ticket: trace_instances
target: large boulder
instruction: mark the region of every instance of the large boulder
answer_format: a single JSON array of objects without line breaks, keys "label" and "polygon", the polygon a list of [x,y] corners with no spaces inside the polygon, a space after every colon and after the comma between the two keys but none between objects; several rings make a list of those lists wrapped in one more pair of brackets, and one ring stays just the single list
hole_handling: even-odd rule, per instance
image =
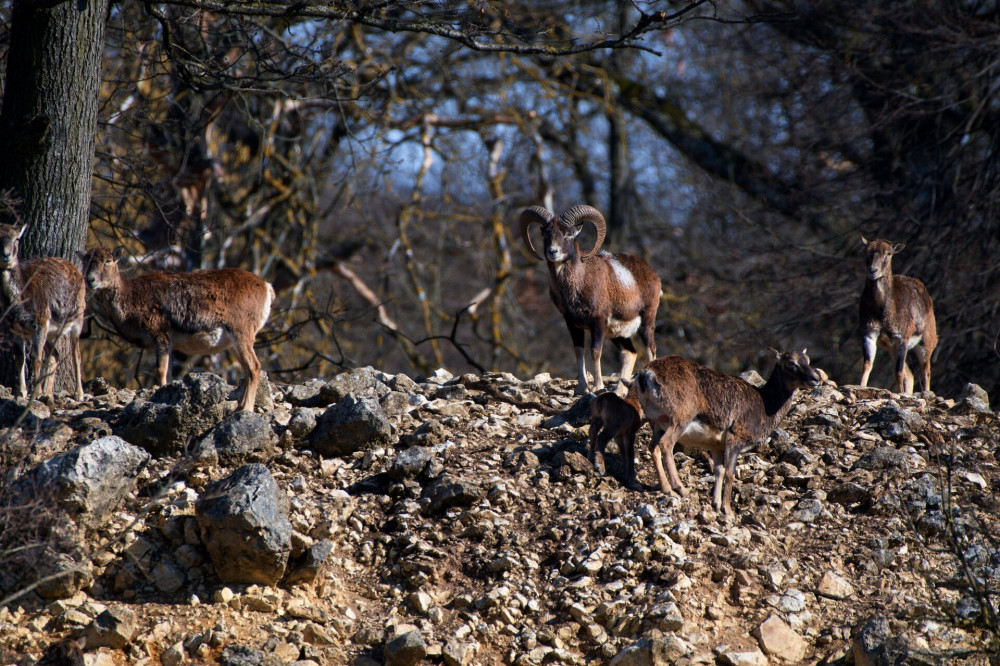
[{"label": "large boulder", "polygon": [[288,518],[288,498],[277,485],[267,468],[260,464],[248,464],[237,469],[229,476],[206,486],[195,506],[197,520],[203,542],[220,579],[229,583],[256,583],[272,585],[278,582],[284,574],[291,551],[292,526]]},{"label": "large boulder", "polygon": [[150,460],[150,454],[116,436],[107,436],[58,455],[39,465],[18,481],[19,490],[36,496],[41,492],[50,492],[61,506],[84,523],[95,525],[105,520],[124,498],[134,490],[137,478]]},{"label": "large boulder", "polygon": [[193,373],[157,389],[148,400],[136,398],[123,411],[115,427],[115,434],[147,450],[155,456],[167,455],[183,452],[188,443],[220,423],[226,415],[227,407],[226,403],[231,388],[222,378],[210,373]]},{"label": "large boulder", "polygon": [[252,462],[266,462],[275,456],[275,447],[278,439],[266,417],[256,413],[240,411],[228,416],[196,442],[193,453],[196,458],[209,460],[229,467],[233,467]]},{"label": "large boulder", "polygon": [[321,455],[328,456],[348,456],[358,451],[362,451],[389,444],[392,433],[392,426],[376,400],[369,398],[356,398],[352,395],[348,395],[328,409],[320,417],[308,440],[310,448]]},{"label": "large boulder", "polygon": [[327,405],[340,401],[349,395],[379,400],[393,390],[382,381],[382,373],[370,367],[363,367],[349,370],[336,376],[321,388],[320,395]]}]

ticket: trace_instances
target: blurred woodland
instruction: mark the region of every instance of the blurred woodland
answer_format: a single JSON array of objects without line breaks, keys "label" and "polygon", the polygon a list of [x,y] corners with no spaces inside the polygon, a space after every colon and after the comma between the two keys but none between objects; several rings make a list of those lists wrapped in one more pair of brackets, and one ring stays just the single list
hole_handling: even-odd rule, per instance
[{"label": "blurred woodland", "polygon": [[[729,373],[760,366],[766,346],[802,348],[839,383],[858,382],[862,348],[855,330],[865,267],[860,235],[907,243],[893,263],[895,272],[923,280],[935,302],[940,340],[931,385],[938,394],[955,394],[970,380],[1000,397],[1000,8],[995,0],[947,2],[792,0],[649,2],[570,0],[348,3],[218,3],[201,0],[143,3],[124,0],[108,7],[104,34],[87,245],[126,246],[134,271],[239,266],[274,283],[279,300],[257,344],[263,367],[274,381],[301,380],[364,364],[419,375],[443,366],[455,373],[483,370],[574,375],[573,352],[562,320],[549,299],[546,269],[519,251],[515,223],[522,207],[541,203],[558,211],[584,202],[603,210],[611,230],[606,249],[641,254],[659,272],[665,288],[656,332],[659,354],[679,353]],[[142,358],[95,322],[84,348],[84,379],[101,374],[115,384],[151,381],[152,353]],[[0,62],[6,69],[19,4],[0,4]],[[892,387],[892,362],[880,351],[871,383]],[[221,372],[230,358],[190,360]],[[616,354],[607,352],[605,373],[618,371]]]}]

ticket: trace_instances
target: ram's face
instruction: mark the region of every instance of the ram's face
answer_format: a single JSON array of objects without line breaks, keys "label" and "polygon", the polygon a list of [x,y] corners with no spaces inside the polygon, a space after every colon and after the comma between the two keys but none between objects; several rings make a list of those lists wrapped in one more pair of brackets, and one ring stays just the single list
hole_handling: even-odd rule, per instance
[{"label": "ram's face", "polygon": [[564,262],[576,256],[576,237],[579,232],[579,228],[561,224],[556,220],[554,220],[543,228],[543,236],[545,252],[545,258],[549,261],[555,263]]}]

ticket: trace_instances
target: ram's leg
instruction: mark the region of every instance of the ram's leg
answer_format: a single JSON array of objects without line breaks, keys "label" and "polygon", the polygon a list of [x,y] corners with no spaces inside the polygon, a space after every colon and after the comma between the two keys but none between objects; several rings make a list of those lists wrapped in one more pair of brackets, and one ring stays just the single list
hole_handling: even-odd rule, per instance
[{"label": "ram's leg", "polygon": [[592,330],[591,334],[592,338],[591,351],[594,369],[594,377],[595,383],[593,389],[594,393],[604,388],[602,373],[601,362],[602,351],[604,342],[604,330]]},{"label": "ram's leg", "polygon": [[631,379],[637,357],[638,356],[636,348],[631,338],[621,337],[611,339],[612,341],[620,351],[622,360],[621,370],[619,376],[619,389],[627,391],[626,384]]}]

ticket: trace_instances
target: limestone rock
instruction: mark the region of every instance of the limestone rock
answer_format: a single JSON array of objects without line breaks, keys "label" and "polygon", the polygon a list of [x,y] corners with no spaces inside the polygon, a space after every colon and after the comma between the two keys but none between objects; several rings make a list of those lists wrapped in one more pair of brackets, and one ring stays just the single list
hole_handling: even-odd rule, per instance
[{"label": "limestone rock", "polygon": [[389,444],[392,428],[387,418],[376,401],[369,398],[358,399],[353,396],[347,396],[332,406],[317,420],[317,425],[308,438],[310,448],[325,456],[347,456],[355,452]]},{"label": "limestone rock", "polygon": [[772,614],[754,630],[754,635],[757,639],[763,652],[768,655],[772,655],[791,663],[799,663],[804,659],[808,645],[805,640],[778,616]]},{"label": "limestone rock", "polygon": [[241,466],[229,476],[206,487],[196,504],[196,516],[203,541],[218,575],[225,582],[275,584],[283,575],[290,555],[292,528],[288,518],[288,499],[278,487],[267,468],[259,464]]},{"label": "limestone rock", "polygon": [[147,450],[155,456],[169,455],[182,452],[190,442],[222,421],[227,410],[226,403],[231,387],[219,377],[210,373],[193,373],[157,389],[148,400],[136,398],[123,411],[115,427],[115,433],[124,439]]}]

